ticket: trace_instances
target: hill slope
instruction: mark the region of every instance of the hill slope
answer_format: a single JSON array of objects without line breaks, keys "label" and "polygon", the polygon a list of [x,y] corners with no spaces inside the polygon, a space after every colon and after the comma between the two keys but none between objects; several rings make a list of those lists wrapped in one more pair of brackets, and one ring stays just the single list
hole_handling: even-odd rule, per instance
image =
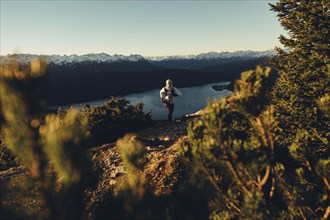
[{"label": "hill slope", "polygon": [[[170,123],[163,121],[157,121],[150,127],[137,133],[136,138],[144,144],[146,150],[144,156],[146,163],[143,171],[148,180],[153,186],[155,195],[165,195],[171,193],[174,188],[182,181],[183,174],[181,168],[181,163],[178,159],[176,153],[178,145],[186,139],[186,128],[188,121],[177,120],[176,122]],[[88,152],[100,178],[99,182],[96,189],[87,193],[87,209],[89,218],[93,218],[94,212],[103,200],[106,199],[107,194],[112,193],[113,189],[125,175],[126,171],[121,159],[118,148],[115,143],[109,143],[101,146],[90,149]],[[0,203],[2,207],[14,208],[15,211],[20,212],[24,209],[30,210],[28,216],[32,218],[36,216],[41,218],[43,214],[44,205],[37,188],[31,188],[24,193],[24,198],[28,203],[24,202],[17,191],[24,179],[29,179],[29,171],[22,167],[18,167],[5,171],[0,172],[0,191],[5,189],[7,193],[3,194]]]}]

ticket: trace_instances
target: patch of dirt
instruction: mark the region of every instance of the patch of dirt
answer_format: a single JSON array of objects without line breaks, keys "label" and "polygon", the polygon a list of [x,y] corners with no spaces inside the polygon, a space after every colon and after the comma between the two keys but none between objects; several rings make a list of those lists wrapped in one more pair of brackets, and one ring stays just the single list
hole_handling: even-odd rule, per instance
[{"label": "patch of dirt", "polygon": [[156,151],[156,150],[149,152],[146,156],[148,161],[144,168],[144,172],[146,175],[147,179],[151,182],[154,187],[154,195],[170,194],[180,178],[182,177],[181,173],[182,171],[181,169],[182,165],[181,165],[177,155],[177,149],[180,144],[186,140],[184,136],[179,138],[179,140],[173,145],[167,148],[160,149]]},{"label": "patch of dirt", "polygon": [[[137,139],[144,144],[146,150],[145,157],[146,161],[143,172],[153,187],[153,193],[156,195],[162,195],[170,194],[173,189],[182,176],[181,165],[177,155],[178,146],[187,139],[186,134],[186,128],[189,121],[178,120],[174,122],[156,121],[151,127],[136,133]],[[96,189],[87,192],[87,210],[91,211],[96,203],[101,203],[107,193],[112,192],[114,188],[125,175],[126,171],[121,159],[119,151],[115,143],[110,143],[90,149],[88,151],[95,168],[99,175],[99,181]],[[0,187],[5,183],[13,184],[18,183],[25,177],[29,176],[29,171],[22,167],[18,167],[6,171],[0,172]],[[43,207],[38,197],[36,190],[31,189],[29,192],[27,192],[30,204],[35,204],[35,209],[34,213],[38,213],[39,207]],[[1,199],[0,206],[10,204],[18,207],[21,205],[12,203],[10,196]]]},{"label": "patch of dirt", "polygon": [[[175,122],[156,121],[152,126],[137,133],[136,134],[137,139],[145,145],[145,163],[143,172],[149,182],[153,187],[153,192],[155,195],[168,194],[173,190],[181,176],[180,162],[177,159],[177,149],[180,143],[186,140],[186,129],[188,122],[179,120]],[[93,202],[88,204],[88,209],[95,205],[94,203],[102,202],[105,196],[115,188],[115,187],[125,175],[126,171],[121,159],[119,151],[115,143],[107,144],[89,150],[92,155],[92,160],[96,169],[100,175],[100,180],[96,189],[87,193],[90,201]]]}]

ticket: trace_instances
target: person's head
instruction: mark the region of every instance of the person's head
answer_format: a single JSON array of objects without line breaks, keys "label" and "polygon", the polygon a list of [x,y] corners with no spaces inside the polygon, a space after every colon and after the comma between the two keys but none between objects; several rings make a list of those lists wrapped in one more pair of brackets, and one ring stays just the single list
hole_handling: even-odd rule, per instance
[{"label": "person's head", "polygon": [[171,88],[173,85],[172,81],[169,79],[167,79],[166,82],[166,86],[167,88]]}]

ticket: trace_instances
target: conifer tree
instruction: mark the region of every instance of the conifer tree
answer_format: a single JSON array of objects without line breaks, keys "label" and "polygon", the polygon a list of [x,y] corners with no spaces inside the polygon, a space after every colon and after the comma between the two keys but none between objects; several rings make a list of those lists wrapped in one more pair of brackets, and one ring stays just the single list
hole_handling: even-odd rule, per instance
[{"label": "conifer tree", "polygon": [[284,29],[288,31],[288,36],[281,35],[279,38],[286,50],[277,48],[279,54],[276,58],[272,59],[272,65],[279,75],[276,86],[273,93],[273,98],[280,116],[281,116],[280,133],[286,137],[282,139],[285,145],[289,145],[295,142],[296,137],[300,132],[310,144],[321,145],[319,149],[309,149],[310,157],[318,157],[327,150],[325,139],[329,138],[329,134],[326,134],[329,127],[325,122],[324,114],[320,109],[318,102],[330,92],[330,5],[329,1],[319,1],[280,1],[275,5],[271,5],[271,10],[278,13],[279,20]]},{"label": "conifer tree", "polygon": [[326,217],[330,215],[329,196],[330,188],[329,184],[330,154],[330,134],[329,130],[330,124],[329,111],[330,77],[330,2],[325,0],[311,1],[292,1],[282,0],[271,6],[271,10],[277,12],[279,20],[284,29],[288,31],[288,36],[281,35],[279,39],[285,49],[277,48],[279,55],[270,61],[278,74],[278,78],[272,96],[279,122],[276,134],[277,134],[280,146],[284,153],[279,159],[287,169],[284,173],[286,181],[282,188],[286,191],[289,209],[293,212],[297,211],[301,218],[314,218],[319,215]]},{"label": "conifer tree", "polygon": [[271,64],[278,74],[274,88],[269,83],[268,76],[269,70],[257,70],[243,73],[241,78],[236,84],[234,94],[226,100],[223,99],[209,104],[204,115],[190,124],[188,131],[188,143],[183,146],[182,154],[192,172],[192,180],[202,187],[209,197],[210,217],[224,219],[328,219],[330,215],[329,197],[330,193],[329,177],[330,163],[329,150],[330,134],[329,130],[330,124],[329,111],[330,71],[330,46],[329,25],[330,1],[297,1],[281,0],[276,5],[271,5],[271,9],[277,13],[282,26],[288,31],[288,37],[280,36],[280,40],[286,49],[277,48],[279,55],[271,59]]}]

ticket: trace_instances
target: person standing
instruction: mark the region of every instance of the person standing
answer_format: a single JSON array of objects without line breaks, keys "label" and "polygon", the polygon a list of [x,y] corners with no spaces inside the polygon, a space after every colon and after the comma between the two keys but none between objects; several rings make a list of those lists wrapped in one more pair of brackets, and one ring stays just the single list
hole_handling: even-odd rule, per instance
[{"label": "person standing", "polygon": [[174,109],[174,97],[177,96],[182,96],[182,94],[178,89],[174,87],[172,82],[169,78],[167,81],[166,79],[166,86],[161,89],[160,92],[160,97],[168,113],[168,121],[172,121],[172,116]]}]

